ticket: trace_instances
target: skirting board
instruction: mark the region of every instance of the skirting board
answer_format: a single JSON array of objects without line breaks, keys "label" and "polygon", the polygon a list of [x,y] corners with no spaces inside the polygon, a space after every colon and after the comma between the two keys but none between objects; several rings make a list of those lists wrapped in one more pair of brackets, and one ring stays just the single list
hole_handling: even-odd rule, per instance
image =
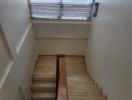
[{"label": "skirting board", "polygon": [[54,55],[58,54],[73,55],[84,55],[85,51],[86,48],[85,48],[87,44],[87,39],[73,39],[57,38],[37,38],[37,41],[39,53],[41,55]]}]

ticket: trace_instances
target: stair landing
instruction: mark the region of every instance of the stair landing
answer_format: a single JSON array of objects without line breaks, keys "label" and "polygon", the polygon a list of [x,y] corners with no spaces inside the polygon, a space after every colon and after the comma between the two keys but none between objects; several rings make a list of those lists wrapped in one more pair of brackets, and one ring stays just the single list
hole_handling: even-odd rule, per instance
[{"label": "stair landing", "polygon": [[39,58],[36,65],[33,75],[36,76],[56,76],[56,56],[39,56]]}]

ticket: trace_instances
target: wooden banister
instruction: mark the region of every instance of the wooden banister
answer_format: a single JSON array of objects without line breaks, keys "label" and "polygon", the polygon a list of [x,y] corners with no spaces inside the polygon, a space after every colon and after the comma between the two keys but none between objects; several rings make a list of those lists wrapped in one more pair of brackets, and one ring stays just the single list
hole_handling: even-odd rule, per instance
[{"label": "wooden banister", "polygon": [[57,78],[58,76],[57,81],[57,89],[56,94],[57,92],[56,96],[56,100],[68,100],[68,96],[67,83],[66,69],[65,60],[64,56],[58,56],[57,59],[58,60],[57,63],[58,61],[57,68],[58,66],[57,71],[58,69],[57,74],[58,75]]}]

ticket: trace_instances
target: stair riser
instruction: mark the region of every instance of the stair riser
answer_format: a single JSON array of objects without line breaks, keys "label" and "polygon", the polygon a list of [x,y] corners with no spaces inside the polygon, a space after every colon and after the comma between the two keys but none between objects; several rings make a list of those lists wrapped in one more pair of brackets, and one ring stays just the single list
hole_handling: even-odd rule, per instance
[{"label": "stair riser", "polygon": [[[88,87],[86,88],[90,91],[99,91],[97,88],[93,87]],[[72,88],[72,86],[67,86],[70,88]],[[83,89],[87,89],[85,88],[80,88]]]},{"label": "stair riser", "polygon": [[[93,81],[86,81],[85,83],[91,85],[89,84],[93,85],[96,83]],[[73,82],[71,83],[78,84],[77,82]],[[70,81],[68,80],[68,82],[72,82]],[[81,82],[79,83],[80,85],[81,83]],[[85,82],[82,82],[83,83]]]},{"label": "stair riser", "polygon": [[32,100],[55,100],[55,98],[32,98]]},{"label": "stair riser", "polygon": [[56,81],[54,80],[33,80],[32,83],[56,83]]},{"label": "stair riser", "polygon": [[43,92],[47,93],[45,92],[51,93],[55,93],[55,91],[56,89],[52,87],[50,88],[46,87],[48,88],[44,87],[45,88],[41,87],[33,87],[32,90],[34,92]]},{"label": "stair riser", "polygon": [[70,98],[70,100],[107,100],[104,98],[91,98],[87,97],[89,98]]},{"label": "stair riser", "polygon": [[56,78],[43,78],[39,77],[41,78],[37,77],[32,78],[32,81],[35,82],[43,82],[48,83],[53,82],[51,83],[56,83]]},{"label": "stair riser", "polygon": [[74,91],[76,90],[73,91],[73,89],[69,89],[69,91],[68,91],[70,95],[81,95],[79,94],[84,95],[101,95],[99,91],[97,90],[90,89],[92,90],[89,89],[84,91],[80,91],[85,89],[79,89],[79,92],[78,90]]},{"label": "stair riser", "polygon": [[47,79],[42,80],[36,79],[31,81],[34,83],[56,83],[56,80],[52,79],[54,80],[48,80],[50,79],[45,80]]}]

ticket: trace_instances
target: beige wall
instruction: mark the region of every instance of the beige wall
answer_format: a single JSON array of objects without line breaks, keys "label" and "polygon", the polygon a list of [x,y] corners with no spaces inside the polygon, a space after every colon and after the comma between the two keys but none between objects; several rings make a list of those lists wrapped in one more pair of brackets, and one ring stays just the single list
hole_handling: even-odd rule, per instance
[{"label": "beige wall", "polygon": [[33,21],[33,23],[34,33],[35,33],[37,38],[86,38],[84,39],[88,38],[87,36],[89,32],[90,22],[85,22],[84,24],[83,20],[81,23],[81,21],[75,22],[68,22],[68,20],[66,24],[66,21],[55,21],[51,22],[53,21],[47,21],[49,22],[41,20],[41,22],[35,21]]},{"label": "beige wall", "polygon": [[[24,97],[24,100],[29,100],[29,99],[31,96],[31,78],[34,65],[37,58],[36,57],[36,51],[35,47],[33,34],[29,31],[28,35],[25,39],[23,44],[20,50],[19,54],[17,54],[16,59],[12,59],[6,67],[5,65],[6,69],[1,71],[5,72],[1,75],[1,76],[3,80],[1,82],[0,97],[1,100],[15,100],[16,96],[18,99],[19,94],[21,93],[21,95],[19,99],[16,100],[21,100],[21,97]],[[16,93],[19,92],[19,87],[21,90],[22,91],[20,93]],[[3,56],[1,56],[0,58],[1,60]],[[0,66],[1,68],[3,65]]]},{"label": "beige wall", "polygon": [[39,52],[41,55],[54,55],[59,54],[74,55],[84,55],[86,49],[87,43],[87,39],[82,39],[66,38],[37,38],[37,41]]},{"label": "beige wall", "polygon": [[86,56],[87,62],[87,68],[92,77],[94,78],[99,85],[108,96],[108,100],[132,100],[132,9],[132,0],[98,0],[100,3],[100,8],[98,14],[98,16],[93,22],[90,35],[88,35],[89,39],[88,44]]},{"label": "beige wall", "polygon": [[27,0],[0,0],[0,24],[2,28],[0,28],[0,100],[29,100],[31,96],[31,78],[34,65],[37,58],[37,52],[34,35],[32,31],[32,28],[29,17],[29,13],[28,9]]},{"label": "beige wall", "polygon": [[5,71],[9,68],[8,67],[11,63],[11,57],[9,52],[8,51],[8,50],[4,37],[2,33],[2,30],[0,33],[0,90],[2,87],[5,75],[4,76]]},{"label": "beige wall", "polygon": [[29,26],[30,22],[29,17],[29,11],[27,3],[27,0],[1,0],[0,3],[0,16],[2,20],[1,19],[2,24],[5,34],[6,37],[13,54],[15,54],[17,50],[19,47],[19,43],[21,39],[21,37],[23,37],[26,30],[25,29]]},{"label": "beige wall", "polygon": [[87,41],[87,36],[89,32],[90,27],[90,23],[89,22],[73,21],[74,22],[66,21],[47,21],[41,20],[39,21],[33,21],[33,26],[34,32],[36,36],[39,52],[42,56],[42,54],[47,55],[63,54],[72,55],[84,55],[86,47]]}]

